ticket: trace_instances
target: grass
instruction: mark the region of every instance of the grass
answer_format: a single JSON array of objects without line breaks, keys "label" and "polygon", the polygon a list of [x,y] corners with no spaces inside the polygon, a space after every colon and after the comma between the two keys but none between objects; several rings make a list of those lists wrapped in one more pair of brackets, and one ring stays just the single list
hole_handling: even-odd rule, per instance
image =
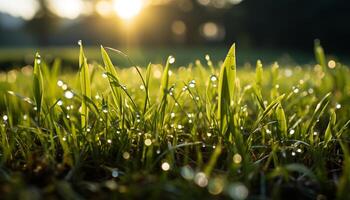
[{"label": "grass", "polygon": [[[102,62],[92,62],[86,58],[82,44],[80,46],[78,73],[66,72],[61,74],[61,65],[58,61],[49,66],[43,57],[36,55],[33,67],[29,66],[0,73],[0,113],[2,118],[0,124],[0,191],[3,199],[93,199],[118,198],[151,199],[307,199],[348,199],[350,184],[349,126],[350,104],[349,69],[342,64],[327,60],[322,48],[316,41],[315,53],[318,64],[303,67],[281,66],[277,63],[267,66],[257,60],[256,69],[237,67],[235,44],[231,47],[224,61],[216,65],[207,55],[205,64],[198,61],[186,67],[177,67],[176,58],[170,55],[165,65],[150,64],[146,67],[135,66],[130,58],[118,50],[101,47]],[[109,56],[114,54],[120,56],[133,67],[116,69]]]}]

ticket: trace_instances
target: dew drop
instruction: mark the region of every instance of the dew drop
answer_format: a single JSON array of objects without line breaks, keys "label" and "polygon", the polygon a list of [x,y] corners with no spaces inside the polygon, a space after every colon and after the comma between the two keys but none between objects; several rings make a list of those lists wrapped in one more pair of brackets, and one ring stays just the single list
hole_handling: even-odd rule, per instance
[{"label": "dew drop", "polygon": [[112,177],[116,178],[117,177],[119,176],[119,173],[117,169],[113,169],[112,172]]},{"label": "dew drop", "polygon": [[60,99],[57,103],[58,106],[62,106],[63,105],[63,101],[61,100]]},{"label": "dew drop", "polygon": [[169,59],[169,64],[173,64],[175,62],[175,58],[173,56],[169,56],[168,61]]},{"label": "dew drop", "polygon": [[217,77],[215,75],[211,75],[210,79],[212,82],[216,82],[217,81]]},{"label": "dew drop", "polygon": [[124,152],[123,155],[122,155],[125,160],[128,160],[130,158],[130,154],[128,152]]},{"label": "dew drop", "polygon": [[342,107],[341,104],[337,103],[336,105],[336,109],[340,109]]},{"label": "dew drop", "polygon": [[144,142],[144,143],[146,146],[150,146],[152,143],[151,139],[146,139]]},{"label": "dew drop", "polygon": [[206,187],[208,183],[208,179],[204,173],[202,172],[200,172],[196,174],[194,178],[195,183],[199,186],[202,187]]},{"label": "dew drop", "polygon": [[65,91],[64,96],[68,99],[72,99],[74,97],[74,93],[68,90],[69,91]]},{"label": "dew drop", "polygon": [[62,87],[63,83],[64,85],[63,81],[59,80],[58,79],[57,84],[59,87]]},{"label": "dew drop", "polygon": [[170,170],[170,166],[168,162],[163,162],[161,166],[161,167],[163,171],[167,171]]},{"label": "dew drop", "polygon": [[184,179],[188,180],[192,180],[194,177],[194,173],[193,169],[189,166],[185,166],[181,168],[181,175]]}]

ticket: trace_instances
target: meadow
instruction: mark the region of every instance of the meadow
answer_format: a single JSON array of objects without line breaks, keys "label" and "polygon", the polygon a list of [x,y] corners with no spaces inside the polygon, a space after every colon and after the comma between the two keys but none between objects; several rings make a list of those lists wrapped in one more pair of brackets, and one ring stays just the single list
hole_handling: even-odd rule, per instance
[{"label": "meadow", "polygon": [[[104,199],[117,198],[140,199],[311,199],[349,199],[350,179],[349,121],[350,111],[350,84],[348,67],[327,57],[319,43],[315,43],[315,64],[301,66],[272,64],[268,66],[258,60],[255,66],[237,67],[235,44],[230,48],[223,62],[213,62],[209,55],[186,66],[177,65],[176,55],[169,56],[166,63],[135,66],[133,59],[122,52],[114,49],[101,47],[98,59],[91,60],[85,55],[83,46],[80,41],[80,54],[75,56],[79,67],[78,71],[62,69],[60,59],[49,63],[37,53],[33,64],[0,73],[0,199]],[[117,55],[132,67],[122,68],[110,59],[111,55]]]}]

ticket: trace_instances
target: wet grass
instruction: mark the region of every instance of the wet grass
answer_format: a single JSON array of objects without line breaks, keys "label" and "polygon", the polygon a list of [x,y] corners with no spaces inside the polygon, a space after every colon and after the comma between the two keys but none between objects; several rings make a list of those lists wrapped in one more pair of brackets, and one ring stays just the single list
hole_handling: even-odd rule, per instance
[{"label": "wet grass", "polygon": [[[76,55],[79,66],[78,72],[62,72],[60,60],[47,65],[45,58],[37,54],[33,65],[0,73],[0,190],[3,199],[31,199],[103,199],[107,198],[180,199],[343,199],[349,198],[350,178],[349,134],[350,98],[349,69],[340,63],[327,59],[320,44],[315,43],[316,64],[302,67],[275,63],[269,66],[258,60],[255,69],[251,67],[237,67],[235,45],[231,47],[224,61],[219,63],[213,62],[207,54],[204,62],[196,61],[185,67],[178,67],[175,56],[169,56],[165,65],[153,64],[139,67],[125,54],[115,49],[100,47],[101,58],[93,62],[89,61],[80,42],[80,54]],[[117,56],[133,67],[127,68],[116,68],[109,55]]]}]

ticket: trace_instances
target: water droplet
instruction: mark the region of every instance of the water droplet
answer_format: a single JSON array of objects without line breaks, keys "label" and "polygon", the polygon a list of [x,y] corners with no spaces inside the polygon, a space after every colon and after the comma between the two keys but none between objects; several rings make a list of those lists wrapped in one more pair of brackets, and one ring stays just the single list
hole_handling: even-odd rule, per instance
[{"label": "water droplet", "polygon": [[63,105],[63,101],[61,100],[60,99],[57,103],[58,106],[62,106]]},{"label": "water droplet", "polygon": [[237,154],[234,154],[233,158],[233,162],[236,164],[240,164],[242,161],[242,156],[240,154],[236,153]]},{"label": "water droplet", "polygon": [[59,87],[62,87],[63,83],[64,85],[63,81],[59,80],[58,79],[57,84]]},{"label": "water droplet", "polygon": [[3,115],[3,120],[6,121],[8,120],[8,116],[7,115]]},{"label": "water droplet", "polygon": [[72,99],[74,97],[74,93],[68,90],[69,91],[65,91],[64,96],[68,99]]},{"label": "water droplet", "polygon": [[196,174],[194,178],[194,182],[199,186],[202,187],[206,187],[208,183],[208,180],[206,176],[203,172],[200,172]]},{"label": "water droplet", "polygon": [[39,58],[37,58],[36,61],[37,64],[41,64],[41,59]]},{"label": "water droplet", "polygon": [[214,178],[210,180],[208,185],[208,189],[209,193],[213,195],[217,195],[221,193],[223,191],[224,187],[224,182],[222,178]]},{"label": "water droplet", "polygon": [[82,44],[82,40],[78,40],[78,45],[81,46]]},{"label": "water droplet", "polygon": [[26,114],[24,115],[23,116],[23,120],[27,120],[28,116]]},{"label": "water droplet", "polygon": [[209,137],[213,136],[212,135],[212,133],[208,132],[207,135]]},{"label": "water droplet", "polygon": [[150,146],[152,143],[151,139],[146,139],[144,142],[144,143],[146,146]]},{"label": "water droplet", "polygon": [[205,57],[205,58],[208,62],[210,59],[210,55],[206,54]]},{"label": "water droplet", "polygon": [[169,56],[168,61],[169,59],[169,64],[173,64],[175,62],[175,58],[173,56]]},{"label": "water droplet", "polygon": [[337,103],[336,105],[336,109],[340,109],[342,107],[341,104]]},{"label": "water droplet", "polygon": [[293,75],[293,71],[290,69],[286,69],[285,72],[285,76],[287,77],[291,77]]},{"label": "water droplet", "polygon": [[189,166],[185,166],[181,168],[181,172],[180,172],[182,177],[187,180],[192,180],[194,177],[194,173],[193,169]]},{"label": "water droplet", "polygon": [[295,93],[299,93],[299,89],[297,88],[296,88],[292,91]]},{"label": "water droplet", "polygon": [[290,135],[293,135],[295,132],[294,128],[293,130],[292,128],[289,132]]},{"label": "water droplet", "polygon": [[177,127],[178,129],[182,129],[183,127],[183,126],[179,124]]},{"label": "water droplet", "polygon": [[249,193],[248,189],[247,188],[244,184],[240,183],[233,183],[229,185],[227,189],[229,195],[232,199],[239,200],[243,200],[247,198]]},{"label": "water droplet", "polygon": [[102,73],[102,77],[105,78],[109,77],[108,76],[107,73]]},{"label": "water droplet", "polygon": [[112,177],[116,178],[117,177],[119,176],[119,173],[117,169],[113,169],[112,172]]},{"label": "water droplet", "polygon": [[313,134],[314,136],[318,135],[318,132],[315,131]]},{"label": "water droplet", "polygon": [[63,137],[62,140],[65,141],[67,140],[66,137]]},{"label": "water droplet", "polygon": [[145,87],[142,83],[142,85],[140,85],[140,89],[143,90],[145,89]]},{"label": "water droplet", "polygon": [[158,154],[162,153],[161,152],[159,149],[155,152]]},{"label": "water droplet", "polygon": [[168,162],[163,162],[161,166],[161,167],[163,171],[167,171],[170,170],[170,166]]},{"label": "water droplet", "polygon": [[171,114],[171,118],[174,118],[175,117],[175,113],[173,111]]},{"label": "water droplet", "polygon": [[195,80],[193,80],[189,83],[189,87],[194,88],[196,83]]},{"label": "water droplet", "polygon": [[130,158],[130,154],[128,152],[124,152],[123,155],[122,155],[125,160],[128,160]]},{"label": "water droplet", "polygon": [[67,90],[68,89],[68,85],[67,84],[63,84],[61,88],[64,90]]},{"label": "water droplet", "polygon": [[217,77],[215,75],[211,75],[210,79],[212,82],[216,82],[217,81]]},{"label": "water droplet", "polygon": [[297,150],[298,153],[302,153],[302,151],[300,148],[298,149]]}]

